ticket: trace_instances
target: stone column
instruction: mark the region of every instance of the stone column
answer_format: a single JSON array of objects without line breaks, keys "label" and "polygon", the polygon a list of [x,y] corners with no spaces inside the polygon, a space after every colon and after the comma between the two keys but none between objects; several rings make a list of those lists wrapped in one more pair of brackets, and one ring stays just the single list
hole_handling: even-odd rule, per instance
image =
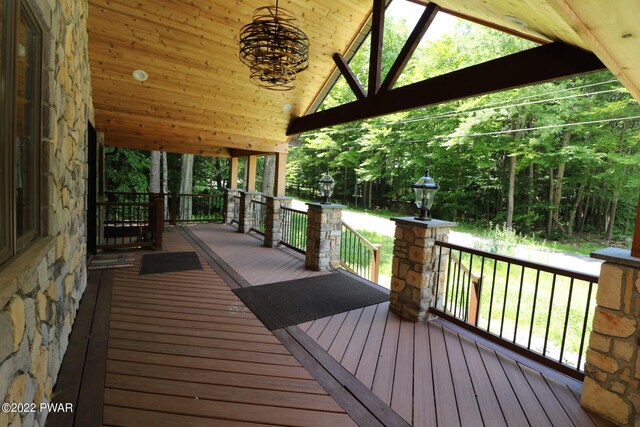
[{"label": "stone column", "polygon": [[252,200],[258,199],[261,194],[260,192],[241,191],[240,194],[239,225],[238,231],[244,233],[248,233],[253,225],[253,207]]},{"label": "stone column", "polygon": [[290,206],[292,199],[287,197],[280,197],[266,196],[266,214],[265,227],[264,246],[269,247],[274,247],[278,246],[282,238],[283,226],[283,217],[281,207],[283,205]]},{"label": "stone column", "polygon": [[340,264],[340,250],[342,226],[342,220],[341,220],[343,205],[331,204],[308,203],[308,208],[307,215],[308,219],[307,238],[307,243],[305,259],[305,264],[307,268],[317,271],[322,271],[339,268]]},{"label": "stone column", "polygon": [[225,224],[230,224],[234,216],[234,212],[236,200],[235,198],[240,192],[240,190],[233,188],[225,189]]},{"label": "stone column", "polygon": [[[428,310],[432,302],[432,298],[439,286],[438,295],[442,295],[444,291],[446,261],[446,257],[440,258],[440,251],[434,247],[436,240],[447,241],[450,228],[456,225],[456,223],[438,220],[423,221],[417,220],[412,217],[391,218],[396,224],[392,270],[390,302],[390,308],[393,312],[406,319],[416,322],[423,322],[429,319]],[[448,250],[443,248],[442,254],[446,254]]]},{"label": "stone column", "polygon": [[581,403],[584,407],[622,426],[640,427],[640,359],[639,355],[640,337],[640,258],[631,257],[629,250],[609,248],[592,253],[592,257],[607,261],[602,265],[596,298],[595,314],[586,357],[585,374]]}]

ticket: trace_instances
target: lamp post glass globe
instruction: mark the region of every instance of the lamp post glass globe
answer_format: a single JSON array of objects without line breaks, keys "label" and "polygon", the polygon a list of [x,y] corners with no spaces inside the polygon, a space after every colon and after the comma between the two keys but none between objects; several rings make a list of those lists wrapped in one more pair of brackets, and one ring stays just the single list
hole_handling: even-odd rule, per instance
[{"label": "lamp post glass globe", "polygon": [[431,220],[428,216],[429,212],[434,201],[435,195],[439,188],[439,186],[429,175],[428,170],[424,176],[419,179],[416,183],[412,185],[415,195],[415,202],[420,212],[419,216],[414,218],[419,220],[426,221]]},{"label": "lamp post glass globe", "polygon": [[322,204],[329,204],[329,198],[331,197],[335,183],[335,180],[330,176],[328,172],[320,178],[319,183],[320,193],[323,199]]}]

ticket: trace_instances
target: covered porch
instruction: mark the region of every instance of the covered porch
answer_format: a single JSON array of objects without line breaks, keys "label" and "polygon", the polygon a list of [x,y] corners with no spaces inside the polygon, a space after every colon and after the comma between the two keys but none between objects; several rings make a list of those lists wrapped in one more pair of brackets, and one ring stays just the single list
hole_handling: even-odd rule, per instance
[{"label": "covered porch", "polygon": [[417,325],[390,312],[388,302],[372,305],[269,332],[234,293],[233,289],[324,274],[350,274],[339,272],[315,272],[305,269],[301,254],[286,248],[265,248],[259,235],[239,233],[230,225],[210,224],[171,228],[164,234],[163,252],[197,252],[203,270],[139,275],[140,259],[147,251],[135,252],[134,267],[92,271],[54,393],[54,402],[74,402],[74,413],[51,413],[47,421],[50,426],[107,425],[111,426],[170,425],[406,425],[425,426],[444,425],[611,425],[579,406],[582,383],[440,319]]}]

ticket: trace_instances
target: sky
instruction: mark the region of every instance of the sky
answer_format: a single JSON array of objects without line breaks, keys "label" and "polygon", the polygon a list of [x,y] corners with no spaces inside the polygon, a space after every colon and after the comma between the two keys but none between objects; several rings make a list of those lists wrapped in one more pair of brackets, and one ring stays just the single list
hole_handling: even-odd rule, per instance
[{"label": "sky", "polygon": [[[386,12],[392,16],[404,18],[407,22],[407,26],[411,31],[414,27],[424,10],[426,6],[419,5],[406,0],[393,0]],[[424,38],[428,40],[435,40],[444,34],[453,30],[457,18],[443,13],[438,13],[427,31]]]}]

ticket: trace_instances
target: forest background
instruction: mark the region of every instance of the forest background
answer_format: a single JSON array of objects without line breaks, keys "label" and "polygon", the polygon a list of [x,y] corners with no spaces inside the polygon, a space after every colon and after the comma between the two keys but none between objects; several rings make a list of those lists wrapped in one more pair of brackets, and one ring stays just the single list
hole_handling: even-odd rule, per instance
[{"label": "forest background", "polygon": [[[640,106],[608,71],[376,118],[301,135],[290,148],[287,170],[287,195],[310,199],[317,198],[317,180],[327,170],[336,181],[333,200],[364,209],[404,213],[413,211],[411,185],[427,170],[440,186],[432,212],[433,217],[478,225],[485,228],[501,223],[522,233],[543,235],[548,240],[587,235],[592,240],[625,242],[633,232],[640,185],[638,143],[640,139]],[[108,148],[106,170],[108,191],[173,191],[185,193],[219,192],[228,186],[228,159]],[[423,40],[395,86],[401,86],[533,47],[534,43],[464,21],[455,20],[454,26],[436,38]],[[387,12],[383,51],[383,77],[390,68],[411,30],[402,18]],[[322,109],[356,100],[342,76],[322,104]],[[349,64],[361,83],[367,81],[369,42],[368,38]],[[267,194],[272,193],[273,157],[262,157],[258,163],[258,186]]]}]

